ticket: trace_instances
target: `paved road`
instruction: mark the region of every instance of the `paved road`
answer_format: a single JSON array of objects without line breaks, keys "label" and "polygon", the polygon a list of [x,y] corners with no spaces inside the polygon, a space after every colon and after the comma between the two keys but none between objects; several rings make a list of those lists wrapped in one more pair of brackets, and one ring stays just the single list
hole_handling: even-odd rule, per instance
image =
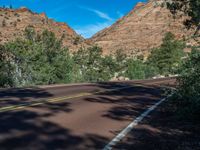
[{"label": "paved road", "polygon": [[41,88],[13,89],[0,89],[0,150],[50,150],[83,149],[101,149],[135,118],[148,108],[157,102],[163,97],[162,94],[161,86],[167,86],[174,83],[174,79],[159,79],[155,80],[147,80],[139,81],[99,83],[93,84],[84,84],[68,86],[61,86]]}]

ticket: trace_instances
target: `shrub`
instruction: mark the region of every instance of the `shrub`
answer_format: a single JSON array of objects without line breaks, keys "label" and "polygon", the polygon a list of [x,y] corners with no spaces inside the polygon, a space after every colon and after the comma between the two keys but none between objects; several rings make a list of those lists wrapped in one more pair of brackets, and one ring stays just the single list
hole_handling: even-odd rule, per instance
[{"label": "shrub", "polygon": [[14,83],[13,82],[12,73],[13,69],[12,65],[8,60],[6,57],[9,55],[4,46],[2,45],[0,45],[0,87],[12,87]]},{"label": "shrub", "polygon": [[20,14],[16,13],[14,13],[15,18],[16,17],[20,17]]},{"label": "shrub", "polygon": [[2,27],[5,27],[6,25],[6,21],[4,19],[2,22]]},{"label": "shrub", "polygon": [[181,41],[175,40],[175,38],[173,34],[169,32],[169,33],[166,34],[163,40],[163,42],[159,48],[156,48],[152,50],[151,54],[148,59],[148,64],[155,67],[156,68],[158,68],[159,73],[163,75],[173,74],[181,63],[181,59],[184,55],[183,48],[184,50],[185,44]]},{"label": "shrub", "polygon": [[78,45],[80,43],[81,39],[81,37],[77,36],[76,38],[75,36],[73,43],[74,45]]},{"label": "shrub", "polygon": [[38,84],[44,84],[63,83],[67,83],[71,81],[72,60],[67,49],[62,47],[62,42],[60,39],[56,39],[55,35],[51,32],[46,30],[41,34],[36,34],[33,29],[29,28],[25,30],[25,39],[17,39],[13,42],[9,42],[5,45],[6,49],[9,53],[12,59],[8,61],[11,61],[14,67],[13,76],[13,81],[15,84],[15,86],[20,86]]},{"label": "shrub", "polygon": [[111,78],[114,74],[113,68],[112,68],[114,65],[114,61],[112,57],[111,56],[107,56],[103,57],[102,54],[102,49],[96,46],[95,46],[84,49],[80,49],[76,52],[74,53],[73,58],[75,65],[75,69],[77,72],[78,76],[76,76],[77,80],[82,81],[90,82],[105,81],[110,80]]},{"label": "shrub", "polygon": [[196,121],[200,121],[200,75],[200,52],[198,49],[194,48],[189,56],[186,60],[182,65],[179,70],[180,76],[178,79],[178,88],[177,92],[174,97],[174,102],[177,108],[177,109],[179,116],[183,117],[187,117],[187,119],[192,119]]},{"label": "shrub", "polygon": [[146,70],[144,63],[143,64],[142,60],[136,59],[129,59],[127,63],[126,77],[128,77],[130,79],[144,79],[145,77],[145,68]]}]

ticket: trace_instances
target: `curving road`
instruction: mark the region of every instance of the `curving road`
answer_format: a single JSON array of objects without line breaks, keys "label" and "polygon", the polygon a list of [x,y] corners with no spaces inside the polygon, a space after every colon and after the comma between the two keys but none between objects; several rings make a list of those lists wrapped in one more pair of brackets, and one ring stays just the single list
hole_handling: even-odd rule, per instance
[{"label": "curving road", "polygon": [[102,149],[107,144],[123,129],[138,116],[161,99],[164,97],[161,87],[174,85],[175,79],[169,78],[165,79],[147,80],[121,82],[111,82],[87,84],[79,84],[74,85],[49,87],[32,88],[0,89],[0,150],[46,150],[87,149]]}]

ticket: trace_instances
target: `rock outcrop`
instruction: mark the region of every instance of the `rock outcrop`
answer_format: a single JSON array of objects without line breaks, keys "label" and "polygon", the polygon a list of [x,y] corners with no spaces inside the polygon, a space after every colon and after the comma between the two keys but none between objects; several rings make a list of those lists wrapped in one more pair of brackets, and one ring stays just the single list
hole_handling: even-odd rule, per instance
[{"label": "rock outcrop", "polygon": [[79,35],[65,23],[60,23],[48,18],[45,13],[40,13],[42,14],[35,13],[24,7],[17,9],[0,8],[0,43],[4,43],[8,41],[14,40],[17,37],[23,37],[23,33],[24,29],[28,26],[34,27],[34,29],[38,32],[40,32],[46,29],[55,33],[56,37],[59,38],[64,37],[63,41],[63,45],[67,47],[72,51],[79,49],[77,48],[88,46],[84,38],[83,38]]},{"label": "rock outcrop", "polygon": [[[183,39],[194,33],[194,30],[187,30],[183,24],[185,17],[174,18],[174,17],[169,10],[162,6],[163,2],[160,0],[151,0],[146,3],[139,3],[135,6],[133,10],[110,27],[105,29],[101,31],[95,35],[89,40],[95,43],[103,48],[104,54],[108,54],[113,53],[117,50],[121,50],[128,54],[148,56],[149,53],[152,48],[157,47],[162,43],[162,40],[166,32],[171,32],[175,35],[177,39]],[[195,44],[191,41],[187,44]]]},{"label": "rock outcrop", "polygon": [[[171,32],[175,35],[177,39],[185,39],[194,33],[194,29],[187,30],[183,24],[184,19],[185,21],[185,16],[176,18],[171,14],[169,10],[162,6],[163,4],[163,0],[150,0],[146,3],[139,2],[127,15],[121,18],[115,23],[111,26],[101,31],[96,34],[91,38],[86,40],[78,34],[65,23],[60,23],[48,18],[45,13],[40,13],[42,14],[35,13],[24,7],[17,9],[0,8],[0,44],[14,39],[17,37],[23,37],[23,33],[24,29],[28,26],[34,27],[37,32],[41,32],[45,29],[49,30],[55,33],[56,37],[59,38],[64,37],[63,42],[64,46],[66,46],[72,51],[79,49],[81,47],[87,47],[93,44],[96,44],[103,48],[103,55],[111,54],[118,50],[120,50],[127,54],[148,56],[149,53],[152,48],[157,47],[162,43],[162,40],[166,32]],[[189,45],[195,45],[195,40],[188,40],[187,43]]]}]

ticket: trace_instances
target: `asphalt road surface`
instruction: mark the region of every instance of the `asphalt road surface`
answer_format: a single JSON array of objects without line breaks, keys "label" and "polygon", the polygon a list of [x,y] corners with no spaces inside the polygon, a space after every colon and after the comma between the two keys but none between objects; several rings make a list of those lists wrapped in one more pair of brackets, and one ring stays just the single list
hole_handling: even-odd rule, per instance
[{"label": "asphalt road surface", "polygon": [[88,150],[92,149],[102,149],[107,144],[122,130],[131,122],[148,108],[150,107],[164,97],[162,90],[162,87],[172,85],[175,81],[175,79],[168,78],[166,79],[146,80],[123,82],[112,82],[74,85],[39,88],[29,88],[23,89],[19,88],[13,89],[0,89],[0,150],[51,150],[84,149]]}]

